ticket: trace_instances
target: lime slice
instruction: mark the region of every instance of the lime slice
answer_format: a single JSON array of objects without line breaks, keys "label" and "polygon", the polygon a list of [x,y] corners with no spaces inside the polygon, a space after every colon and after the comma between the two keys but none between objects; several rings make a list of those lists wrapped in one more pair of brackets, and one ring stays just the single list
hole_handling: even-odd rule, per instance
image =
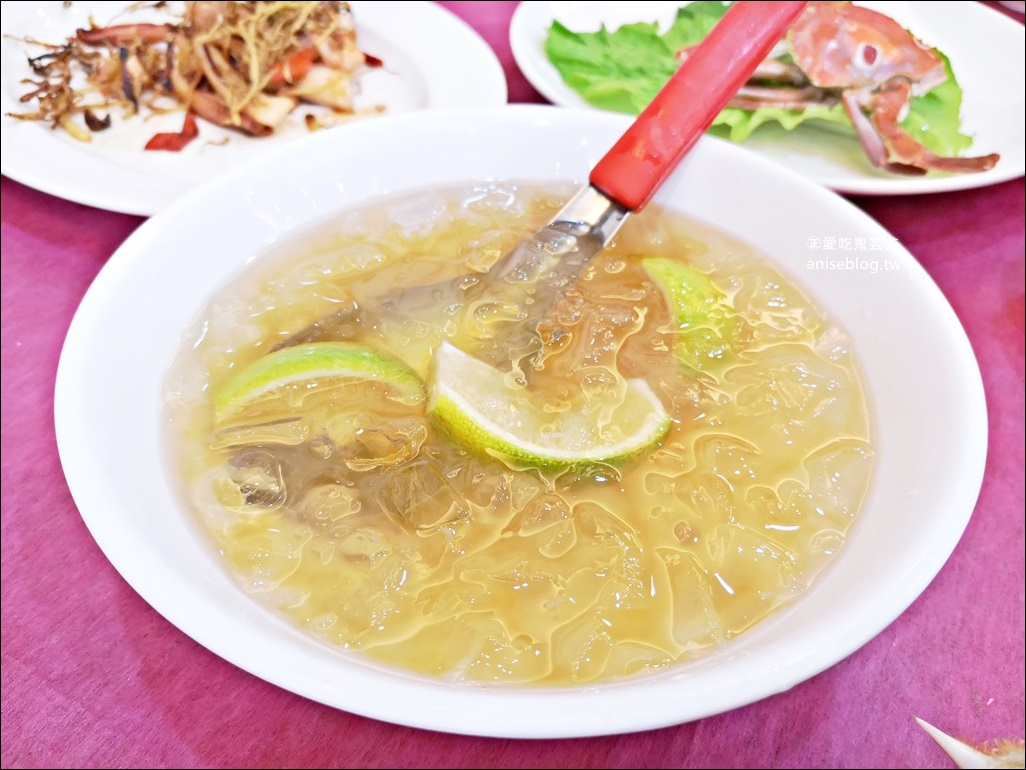
[{"label": "lime slice", "polygon": [[376,381],[388,386],[392,397],[404,403],[420,403],[424,398],[424,386],[422,380],[404,364],[362,345],[348,342],[318,342],[282,348],[256,360],[233,376],[215,395],[215,409],[219,419],[225,415],[252,403],[276,396],[291,386],[301,386],[308,389],[345,380]]},{"label": "lime slice", "polygon": [[677,331],[674,353],[685,365],[700,371],[705,371],[723,362],[739,343],[739,324],[737,316],[726,295],[706,274],[678,260],[662,257],[645,257],[640,261],[643,267],[665,296]]},{"label": "lime slice", "polygon": [[561,411],[547,410],[539,397],[528,390],[509,386],[503,372],[467,354],[446,341],[436,350],[432,377],[429,382],[427,412],[438,429],[468,449],[536,467],[564,467],[592,462],[616,463],[659,443],[669,431],[672,418],[644,380],[630,379],[609,398],[582,404],[577,408]]}]

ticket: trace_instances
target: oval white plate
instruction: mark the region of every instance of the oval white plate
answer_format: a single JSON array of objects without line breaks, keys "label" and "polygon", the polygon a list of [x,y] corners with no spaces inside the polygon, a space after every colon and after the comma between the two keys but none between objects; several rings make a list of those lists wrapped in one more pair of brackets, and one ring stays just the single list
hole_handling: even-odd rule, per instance
[{"label": "oval white plate", "polygon": [[[921,39],[937,47],[948,56],[963,92],[962,131],[975,138],[969,154],[1001,153],[1002,158],[993,170],[973,174],[906,177],[885,173],[873,167],[854,138],[804,124],[791,133],[774,124],[761,126],[743,145],[831,189],[847,194],[884,195],[928,193],[980,187],[1023,176],[1026,165],[1026,42],[1022,24],[976,2],[917,3],[901,2],[861,2],[896,19]],[[553,20],[558,20],[573,31],[594,32],[604,23],[610,31],[631,22],[658,22],[663,30],[672,23],[677,9],[687,2],[561,2],[528,1],[519,5],[510,24],[510,41],[515,60],[528,81],[551,102],[560,106],[594,109],[566,84],[544,53],[544,42]]]},{"label": "oval white plate", "polygon": [[[660,727],[719,713],[789,688],[843,659],[882,630],[912,603],[948,558],[970,518],[981,483],[988,425],[980,373],[967,338],[945,298],[915,259],[860,210],[822,187],[729,143],[704,137],[654,200],[729,231],[758,246],[850,332],[871,403],[877,459],[868,499],[839,556],[800,600],[767,619],[716,654],[648,678],[579,688],[543,689],[462,686],[390,670],[313,640],[258,605],[233,582],[183,507],[162,453],[162,382],[183,338],[217,289],[274,244],[339,212],[389,194],[474,180],[505,179],[583,183],[591,167],[627,126],[628,118],[601,112],[520,105],[491,110],[419,112],[356,124],[344,132],[323,132],[268,153],[199,187],[141,225],[105,264],[77,311],[62,351],[56,382],[55,423],[61,462],[83,520],[110,561],[141,596],[178,628],[223,658],[279,686],[333,707],[401,724],[468,734],[533,738],[606,734]],[[814,261],[828,256],[810,236],[881,245],[881,250],[848,252],[852,265],[818,269]],[[386,162],[400,145],[409,162]]]},{"label": "oval white plate", "polygon": [[[119,212],[151,215],[197,184],[260,153],[310,133],[302,123],[302,107],[271,137],[256,140],[200,121],[200,138],[178,153],[144,151],[142,147],[155,131],[180,131],[182,114],[177,112],[163,120],[125,119],[85,144],[40,122],[23,122],[6,116],[8,112],[25,112],[32,106],[17,103],[26,88],[20,81],[31,74],[25,56],[38,55],[44,50],[6,37],[33,38],[41,42],[61,43],[79,27],[88,27],[90,15],[100,24],[116,23],[118,14],[131,4],[120,2],[76,2],[65,8],[63,2],[2,3],[2,75],[0,81],[2,173],[29,186],[69,200]],[[357,109],[384,105],[390,114],[417,110],[500,106],[507,101],[507,84],[500,62],[485,41],[458,17],[432,2],[364,2],[351,2],[360,48],[384,61],[384,66],[361,77]],[[151,18],[134,14],[133,19]]]}]

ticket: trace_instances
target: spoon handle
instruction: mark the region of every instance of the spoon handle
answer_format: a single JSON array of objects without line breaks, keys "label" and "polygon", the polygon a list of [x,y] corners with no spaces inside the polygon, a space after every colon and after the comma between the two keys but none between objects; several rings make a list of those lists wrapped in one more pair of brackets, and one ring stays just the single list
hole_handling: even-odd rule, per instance
[{"label": "spoon handle", "polygon": [[594,167],[590,176],[590,184],[631,212],[641,210],[680,160],[692,147],[755,69],[766,57],[806,6],[807,2],[735,2],[701,43],[692,50],[673,76],[611,149]]}]

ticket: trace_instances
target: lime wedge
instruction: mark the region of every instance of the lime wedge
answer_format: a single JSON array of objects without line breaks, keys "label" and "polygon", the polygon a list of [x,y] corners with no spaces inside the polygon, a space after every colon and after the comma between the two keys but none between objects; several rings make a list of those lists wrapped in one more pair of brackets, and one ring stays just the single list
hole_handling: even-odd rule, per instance
[{"label": "lime wedge", "polygon": [[428,387],[427,413],[438,429],[469,450],[537,467],[564,467],[593,462],[616,463],[660,442],[669,430],[672,419],[644,379],[626,379],[618,392],[600,402],[581,403],[580,408],[561,411],[547,410],[537,395],[526,389],[508,386],[503,372],[467,354],[446,341],[436,350],[432,375]]},{"label": "lime wedge", "polygon": [[673,259],[655,256],[642,258],[641,264],[662,292],[667,302],[677,331],[674,353],[685,365],[700,371],[705,371],[724,361],[732,350],[736,349],[739,341],[739,324],[737,316],[726,295],[706,274],[683,262]]},{"label": "lime wedge", "polygon": [[333,385],[345,380],[376,381],[387,386],[395,399],[407,403],[421,403],[424,398],[424,386],[422,380],[404,364],[363,345],[347,342],[318,342],[282,348],[258,359],[234,375],[215,395],[215,409],[219,418],[249,404],[278,395],[292,385],[312,389],[322,385]]}]

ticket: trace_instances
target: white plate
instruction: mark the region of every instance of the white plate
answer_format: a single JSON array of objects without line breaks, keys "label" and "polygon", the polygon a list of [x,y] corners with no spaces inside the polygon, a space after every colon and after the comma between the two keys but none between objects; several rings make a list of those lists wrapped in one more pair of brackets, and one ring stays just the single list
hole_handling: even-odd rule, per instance
[{"label": "white plate", "polygon": [[[577,688],[474,687],[398,672],[313,640],[242,592],[180,504],[177,482],[163,457],[162,390],[168,367],[213,294],[248,263],[275,245],[339,212],[393,194],[492,178],[581,184],[630,119],[602,112],[519,105],[478,111],[425,111],[355,124],[346,132],[321,132],[268,153],[194,190],[141,225],[111,257],[90,287],[68,331],[55,383],[55,425],[60,456],[74,500],[97,543],[130,585],[168,620],[205,647],[253,674],[323,704],[387,721],[447,732],[525,738],[596,735],[656,728],[716,714],[790,688],[845,658],[880,632],[914,601],[949,557],[968,522],[982,481],[987,439],[987,418],[981,376],[967,337],[943,295],[916,260],[860,209],[819,185],[727,142],[704,137],[663,186],[654,202],[690,214],[755,245],[805,289],[851,336],[873,417],[875,465],[867,498],[841,552],[807,593],[711,656],[648,677]],[[816,222],[816,235],[892,244],[886,252],[857,251],[838,256],[839,268],[819,269],[812,261],[827,257],[810,238],[808,222]],[[398,145],[409,161],[389,163]]]},{"label": "white plate", "polygon": [[[782,163],[818,183],[843,193],[869,195],[915,194],[981,187],[1021,176],[1026,168],[1026,44],[1022,24],[976,2],[914,3],[905,2],[861,2],[898,20],[920,38],[949,55],[955,75],[963,90],[962,131],[975,138],[968,154],[977,155],[999,152],[1002,158],[993,170],[974,174],[944,175],[934,172],[924,177],[905,177],[885,173],[873,167],[854,138],[805,124],[791,133],[775,125],[763,126],[743,145]],[[594,109],[566,84],[544,53],[544,41],[554,18],[578,33],[596,31],[603,23],[610,31],[628,22],[658,22],[663,30],[671,24],[678,8],[687,2],[550,2],[532,1],[520,3],[511,21],[510,40],[515,60],[526,78],[550,101],[560,106]]]},{"label": "white plate", "polygon": [[[65,8],[63,2],[2,3],[2,77],[0,135],[3,174],[34,188],[73,201],[119,212],[151,215],[200,182],[259,153],[308,134],[301,117],[307,110],[299,109],[274,136],[256,140],[200,121],[201,136],[179,153],[142,151],[142,146],[158,130],[180,131],[182,117],[180,112],[163,121],[134,119],[122,121],[87,144],[38,122],[22,122],[6,116],[8,112],[24,112],[28,108],[17,101],[26,90],[20,81],[30,73],[25,56],[38,54],[43,50],[6,37],[30,37],[42,42],[61,43],[79,27],[89,26],[90,14],[99,25],[110,23],[131,3],[120,0],[116,2],[76,2]],[[361,48],[385,63],[361,77],[357,108],[385,105],[390,114],[426,109],[488,107],[506,104],[508,86],[500,63],[486,42],[458,17],[432,2],[359,2],[351,2]]]}]

